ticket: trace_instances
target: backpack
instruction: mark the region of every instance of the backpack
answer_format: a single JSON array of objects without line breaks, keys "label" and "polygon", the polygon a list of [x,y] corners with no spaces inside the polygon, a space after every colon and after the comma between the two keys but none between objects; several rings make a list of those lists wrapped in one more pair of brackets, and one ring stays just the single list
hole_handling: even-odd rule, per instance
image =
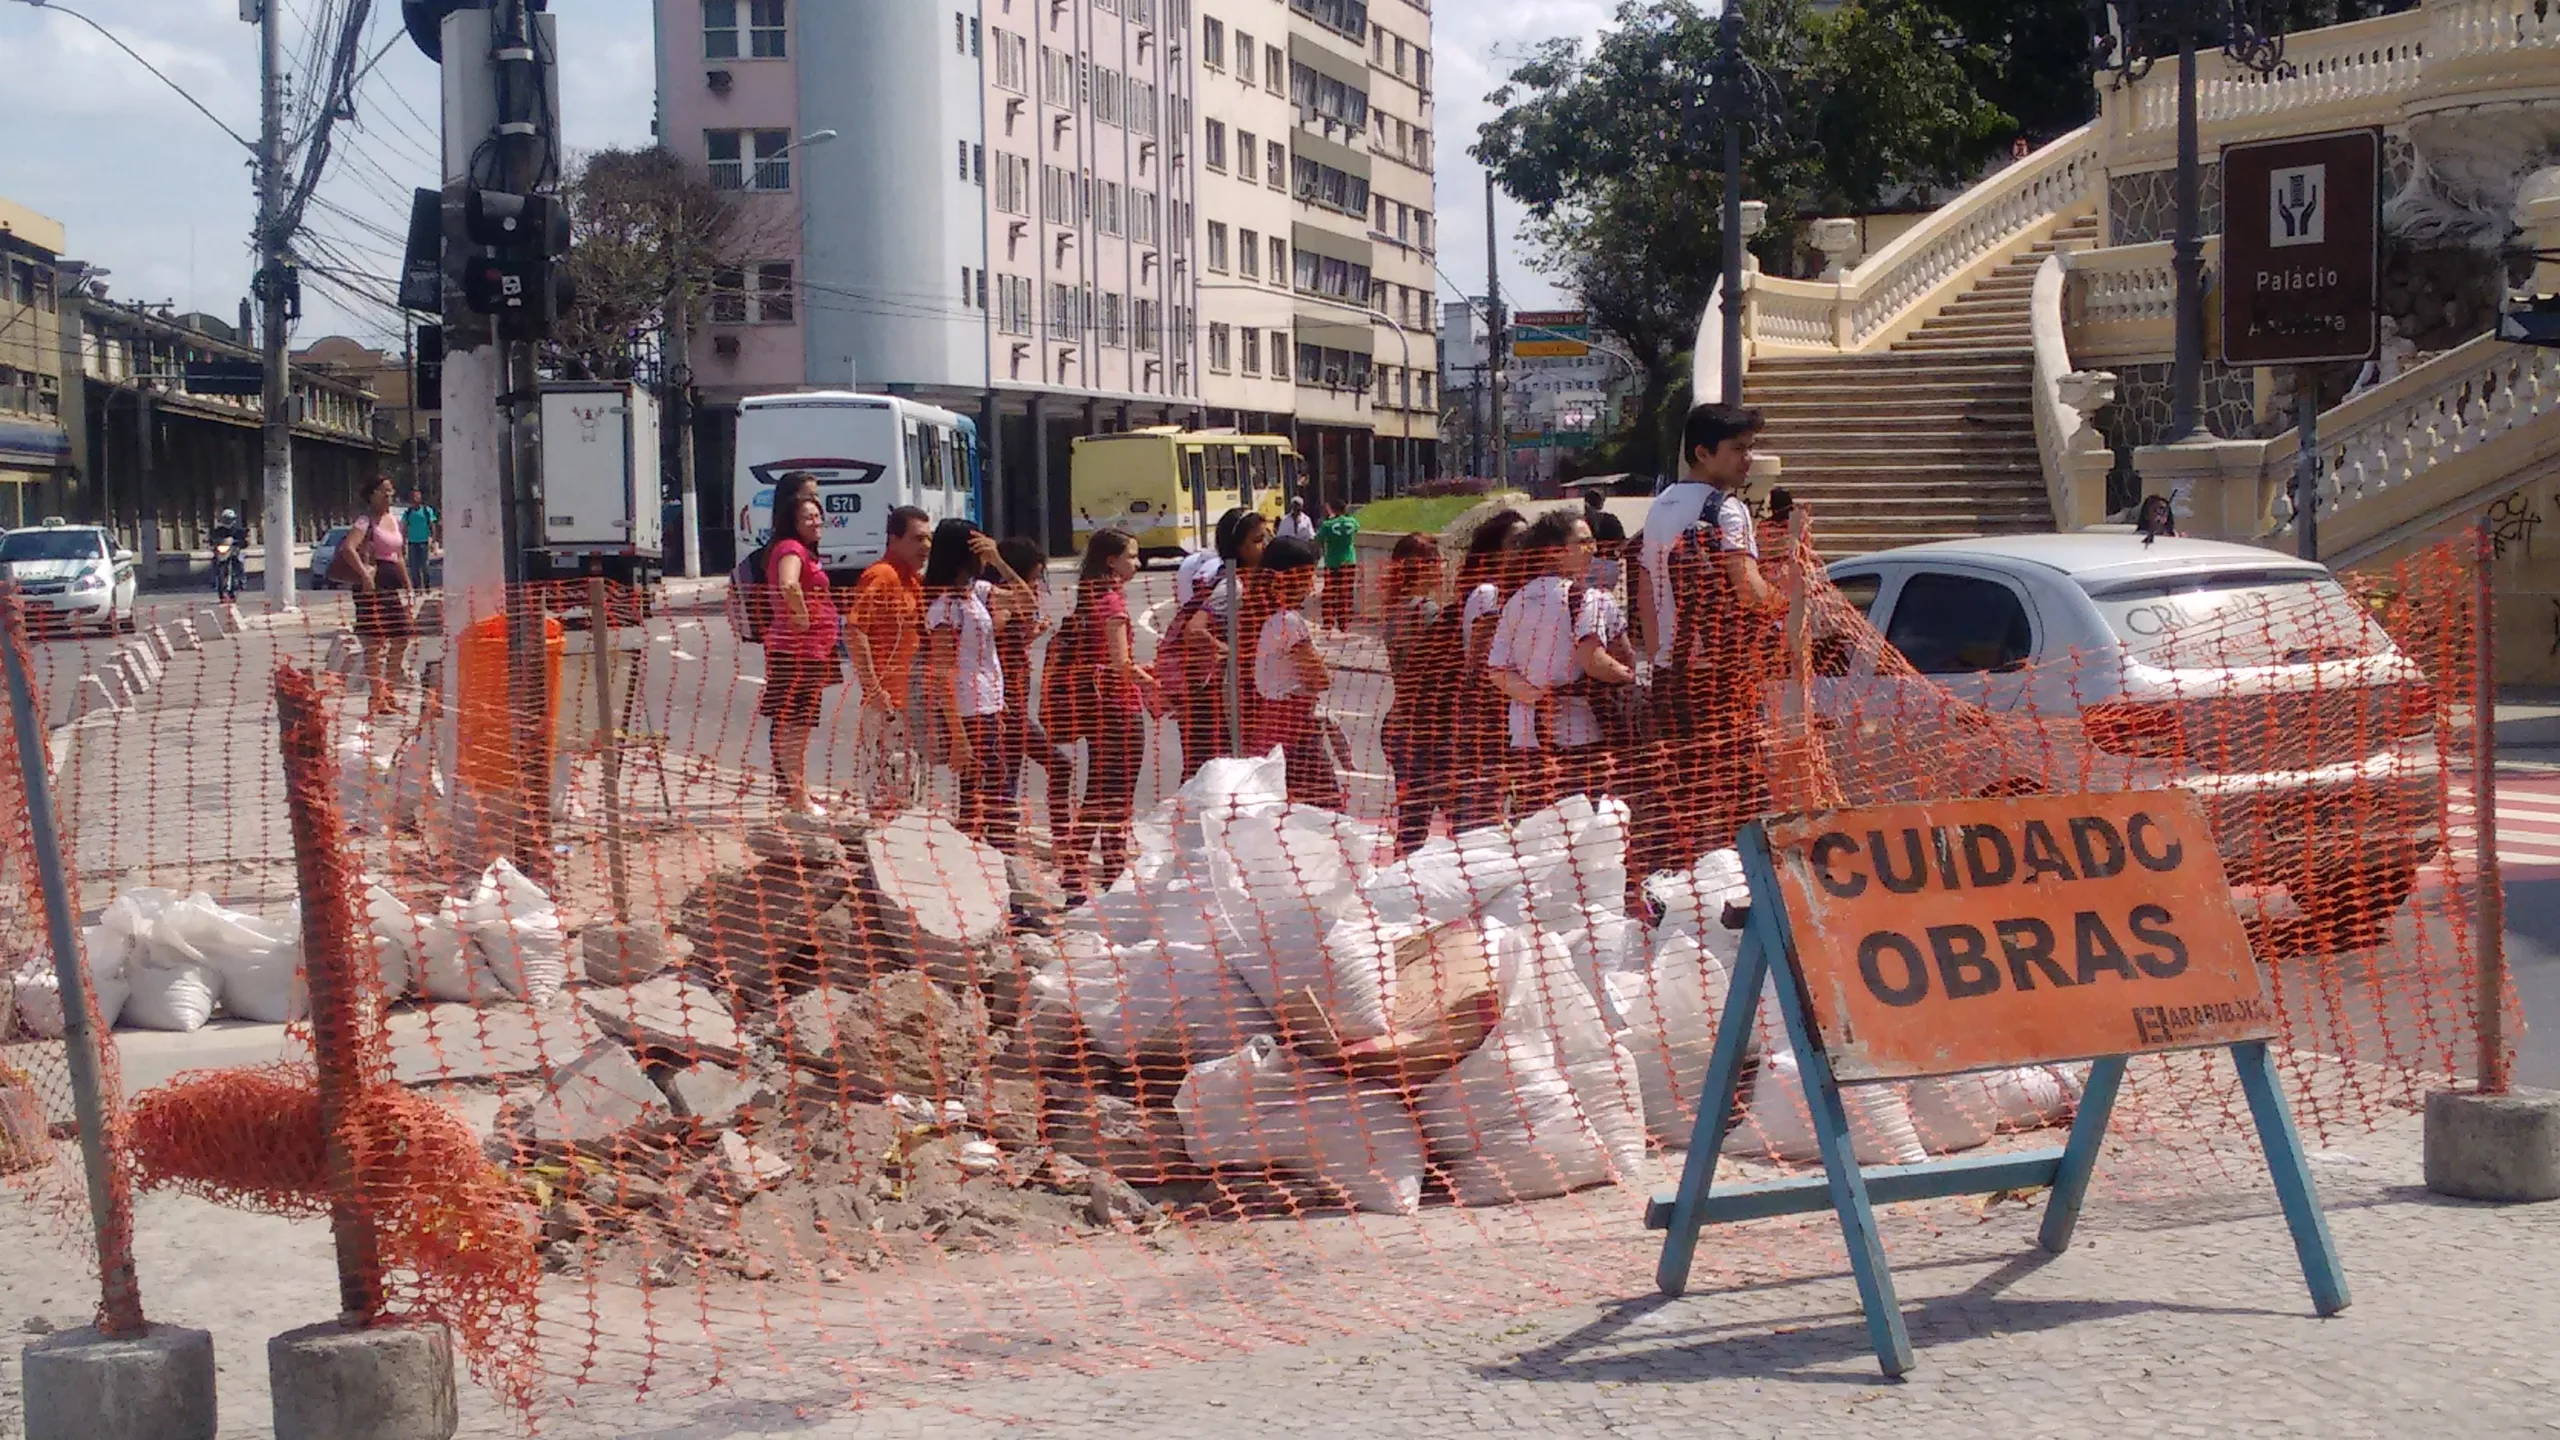
[{"label": "backpack", "polygon": [[[1750,722],[1758,708],[1763,683],[1783,660],[1783,621],[1778,617],[1743,610],[1720,561],[1726,549],[1713,507],[1670,551],[1666,564],[1674,599],[1674,629],[1664,678],[1657,686],[1657,697],[1669,704],[1662,716],[1683,736]],[[1720,495],[1716,506],[1741,503],[1733,496]],[[1693,666],[1691,656],[1700,652],[1706,659]]]},{"label": "backpack", "polygon": [[1187,694],[1193,686],[1223,686],[1222,667],[1217,663],[1215,647],[1186,639],[1191,620],[1207,611],[1214,587],[1202,586],[1192,599],[1178,606],[1159,644],[1155,669],[1161,690],[1170,696]]},{"label": "backpack", "polygon": [[[1504,727],[1505,703],[1482,662],[1469,664],[1465,623],[1465,591],[1456,601],[1446,606],[1424,631],[1419,659],[1427,659],[1432,669],[1453,678],[1439,688],[1435,702],[1420,708],[1416,718],[1424,728],[1419,733],[1444,735],[1453,748],[1500,745]],[[1491,626],[1498,623],[1498,613],[1479,622]]]},{"label": "backpack", "polygon": [[766,564],[770,547],[758,547],[749,553],[731,572],[727,608],[728,618],[739,639],[747,643],[762,645],[774,619],[774,597],[766,576]]},{"label": "backpack", "polygon": [[1095,685],[1100,635],[1089,610],[1079,604],[1061,620],[1048,645],[1041,670],[1039,715],[1043,729],[1051,741],[1064,746],[1091,736],[1100,698]]}]

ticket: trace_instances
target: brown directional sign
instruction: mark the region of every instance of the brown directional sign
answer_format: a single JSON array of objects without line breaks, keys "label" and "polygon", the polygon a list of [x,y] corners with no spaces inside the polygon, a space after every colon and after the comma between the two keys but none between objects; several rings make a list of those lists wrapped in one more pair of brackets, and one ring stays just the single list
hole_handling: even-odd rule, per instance
[{"label": "brown directional sign", "polygon": [[2376,351],[2381,131],[2369,129],[2226,146],[2220,166],[2224,194],[2223,277],[2223,356],[2231,364],[2277,364],[2366,359]]}]

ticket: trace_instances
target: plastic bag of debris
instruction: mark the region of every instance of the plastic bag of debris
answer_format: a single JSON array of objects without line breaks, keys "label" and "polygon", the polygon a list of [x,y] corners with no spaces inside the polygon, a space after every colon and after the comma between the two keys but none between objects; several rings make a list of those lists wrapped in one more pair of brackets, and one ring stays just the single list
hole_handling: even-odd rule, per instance
[{"label": "plastic bag of debris", "polygon": [[182,931],[171,931],[165,922],[183,902],[169,891],[146,888],[120,895],[102,916],[102,923],[119,926],[135,937],[124,967],[129,990],[121,1022],[139,1028],[170,1031],[193,1031],[209,1021],[219,1001],[221,977],[201,952],[183,941]]},{"label": "plastic bag of debris", "polygon": [[[1659,1144],[1684,1149],[1694,1129],[1699,1089],[1706,1075],[1742,938],[1720,922],[1725,904],[1747,902],[1748,891],[1734,850],[1710,852],[1688,871],[1654,873],[1644,888],[1664,913],[1638,968],[1606,976],[1605,984],[1627,1026],[1626,1040],[1637,1066],[1648,1132]],[[1757,1051],[1760,1037],[1756,1028],[1746,1039],[1746,1055]]]},{"label": "plastic bag of debris", "polygon": [[[83,953],[89,984],[95,997],[100,1023],[110,1029],[117,1024],[128,999],[127,967],[134,942],[129,934],[102,919],[102,923],[82,930]],[[60,1039],[66,1031],[59,981],[50,949],[39,948],[23,962],[13,976],[14,1003],[20,1022],[29,1033],[43,1039]]]},{"label": "plastic bag of debris", "polygon": [[1254,1037],[1235,1053],[1196,1066],[1174,1099],[1192,1160],[1207,1166],[1311,1173],[1341,1190],[1359,1210],[1408,1215],[1418,1212],[1425,1165],[1424,1137],[1400,1096],[1386,1086],[1353,1083],[1294,1054],[1272,1037]]},{"label": "plastic bag of debris", "polygon": [[2008,1069],[1929,1078],[1910,1083],[1906,1101],[1922,1145],[1931,1153],[1942,1154],[1980,1146],[2002,1131],[2038,1128],[2065,1119],[2071,1114],[2085,1080],[2085,1071],[2062,1066],[2036,1065]]},{"label": "plastic bag of debris", "polygon": [[1115,1061],[1136,1069],[1154,1062],[1176,1070],[1209,1057],[1229,1054],[1252,1038],[1277,1034],[1272,1016],[1212,948],[1205,945],[1152,941],[1119,947],[1097,937],[1071,935],[1060,941],[1061,960],[1046,973],[1046,985],[1066,992],[1090,1041]]},{"label": "plastic bag of debris", "polygon": [[421,966],[425,924],[404,902],[375,876],[362,876],[365,935],[372,948],[382,989],[382,999],[387,1003],[399,1001],[409,993]]},{"label": "plastic bag of debris", "polygon": [[566,936],[555,901],[502,856],[488,866],[456,917],[481,966],[509,996],[542,1005],[560,990],[567,977]]},{"label": "plastic bag of debris", "polygon": [[1644,1158],[1645,1130],[1633,1058],[1609,1029],[1559,937],[1488,921],[1484,928],[1502,996],[1501,1022],[1482,1045],[1416,1094],[1416,1108],[1434,1157],[1449,1176],[1453,1193],[1463,1205],[1484,1205],[1551,1197],[1596,1184],[1638,1179]]},{"label": "plastic bag of debris", "polygon": [[215,977],[224,1009],[237,1018],[266,1023],[286,1023],[309,1015],[309,997],[301,967],[299,903],[285,922],[278,922],[227,909],[200,891],[175,902],[162,914],[153,931],[157,947],[166,954],[209,969]]},{"label": "plastic bag of debris", "polygon": [[[1335,924],[1358,907],[1358,888],[1381,837],[1379,831],[1342,816],[1301,807],[1280,815],[1264,811],[1207,817],[1212,899],[1234,945],[1220,945],[1231,965],[1268,1010],[1299,992],[1339,993],[1346,989],[1330,973],[1325,939]],[[1349,1023],[1371,1035],[1381,1033],[1386,1019],[1374,1001]]]},{"label": "plastic bag of debris", "polygon": [[[1763,1047],[1745,1123],[1728,1136],[1724,1153],[1758,1154],[1784,1162],[1813,1162],[1821,1158],[1805,1096],[1799,1061],[1787,1034],[1772,981],[1764,987],[1757,1020]],[[1902,1084],[1857,1084],[1841,1090],[1855,1157],[1861,1165],[1901,1165],[1922,1163],[1928,1156]]]},{"label": "plastic bag of debris", "polygon": [[1515,830],[1514,842],[1527,884],[1532,919],[1547,929],[1568,930],[1584,922],[1586,907],[1623,913],[1627,888],[1628,807],[1621,801],[1606,798],[1596,804],[1584,795],[1573,795],[1522,822]]}]

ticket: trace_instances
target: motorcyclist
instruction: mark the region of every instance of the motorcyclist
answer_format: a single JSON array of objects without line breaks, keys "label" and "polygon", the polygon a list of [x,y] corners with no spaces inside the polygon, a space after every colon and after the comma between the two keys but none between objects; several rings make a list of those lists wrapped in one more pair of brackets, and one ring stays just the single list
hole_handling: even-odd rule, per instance
[{"label": "motorcyclist", "polygon": [[214,555],[214,586],[218,597],[224,600],[234,599],[245,582],[245,550],[248,538],[247,530],[236,509],[224,508],[209,535]]}]

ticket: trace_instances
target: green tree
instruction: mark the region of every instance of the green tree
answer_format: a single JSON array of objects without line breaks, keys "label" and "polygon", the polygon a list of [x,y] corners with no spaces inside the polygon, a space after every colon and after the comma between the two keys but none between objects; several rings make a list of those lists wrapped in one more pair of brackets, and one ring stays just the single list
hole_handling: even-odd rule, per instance
[{"label": "green tree", "polygon": [[[1721,265],[1722,144],[1709,101],[1717,47],[1716,21],[1691,0],[1623,0],[1611,25],[1588,50],[1576,40],[1552,40],[1531,54],[1489,99],[1499,113],[1481,129],[1473,152],[1529,214],[1528,233],[1545,267],[1645,369],[1641,413],[1605,463],[1632,470],[1664,469],[1660,411],[1681,375],[1672,364],[1687,348]],[[1967,71],[1987,58],[1925,0],[1860,0],[1818,15],[1802,0],[1736,0],[1743,5],[1745,52],[1772,83],[1782,123],[1757,128],[1746,150],[1745,191],[1768,202],[1771,225],[1755,245],[1767,261],[1782,266],[1794,250],[1798,217],[1874,204],[1903,186],[1948,186],[1975,172],[2015,124],[1974,90]]]},{"label": "green tree", "polygon": [[628,379],[642,347],[664,324],[667,306],[680,284],[700,302],[719,268],[750,247],[738,208],[671,152],[651,149],[604,149],[582,157],[563,189],[572,217],[573,247],[566,267],[575,289],[575,303],[557,324],[547,352],[550,364],[567,379]]}]

